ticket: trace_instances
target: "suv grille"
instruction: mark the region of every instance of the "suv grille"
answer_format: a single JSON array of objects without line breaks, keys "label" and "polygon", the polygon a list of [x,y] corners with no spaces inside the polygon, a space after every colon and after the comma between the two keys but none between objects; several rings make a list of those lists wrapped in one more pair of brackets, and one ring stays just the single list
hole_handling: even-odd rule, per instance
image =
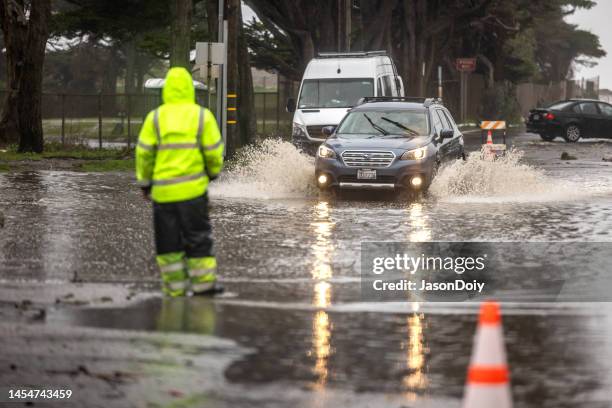
[{"label": "suv grille", "polygon": [[340,176],[338,179],[339,182],[360,183],[373,183],[371,184],[381,183],[396,184],[396,176],[383,176],[377,175],[377,178],[374,180],[368,180],[358,179],[356,175],[346,175],[344,176]]},{"label": "suv grille", "polygon": [[341,156],[346,166],[351,167],[358,167],[381,168],[390,166],[395,158],[395,154],[390,151],[379,151],[345,150]]},{"label": "suv grille", "polygon": [[307,126],[307,130],[308,134],[311,138],[323,140],[327,138],[327,136],[323,134],[322,129],[327,126],[333,126],[331,125],[315,125],[313,126]]}]

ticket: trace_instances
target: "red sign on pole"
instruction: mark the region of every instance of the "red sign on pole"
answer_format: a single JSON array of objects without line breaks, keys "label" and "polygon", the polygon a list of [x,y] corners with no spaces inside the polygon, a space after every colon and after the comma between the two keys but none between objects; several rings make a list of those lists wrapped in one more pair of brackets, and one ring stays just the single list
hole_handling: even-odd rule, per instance
[{"label": "red sign on pole", "polygon": [[459,58],[457,59],[456,60],[456,69],[461,72],[473,72],[476,68],[476,58]]}]

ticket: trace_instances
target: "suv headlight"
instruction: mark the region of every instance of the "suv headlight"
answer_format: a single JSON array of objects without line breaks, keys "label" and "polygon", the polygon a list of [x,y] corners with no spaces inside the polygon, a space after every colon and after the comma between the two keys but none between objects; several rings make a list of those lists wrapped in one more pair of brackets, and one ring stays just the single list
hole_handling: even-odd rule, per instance
[{"label": "suv headlight", "polygon": [[307,131],[306,126],[295,122],[293,122],[292,130],[292,134],[293,138],[306,138],[307,136]]},{"label": "suv headlight", "polygon": [[426,157],[427,151],[427,146],[407,151],[400,156],[400,160],[421,160]]},{"label": "suv headlight", "polygon": [[318,156],[324,158],[332,158],[336,157],[336,156],[335,152],[331,149],[324,145],[320,145],[318,149]]}]

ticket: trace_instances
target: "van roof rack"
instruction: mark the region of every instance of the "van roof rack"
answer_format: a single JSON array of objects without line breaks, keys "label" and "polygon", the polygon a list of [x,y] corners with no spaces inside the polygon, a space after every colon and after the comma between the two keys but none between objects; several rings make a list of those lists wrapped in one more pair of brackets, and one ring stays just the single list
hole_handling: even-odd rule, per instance
[{"label": "van roof rack", "polygon": [[426,107],[435,104],[441,104],[443,100],[436,98],[414,97],[408,97],[384,96],[380,97],[365,97],[360,99],[358,104],[360,105],[365,103],[376,102],[409,102],[422,104]]},{"label": "van roof rack", "polygon": [[367,51],[345,52],[326,52],[318,53],[318,58],[363,58],[377,56],[388,56],[388,53],[384,50],[380,50],[378,51]]}]

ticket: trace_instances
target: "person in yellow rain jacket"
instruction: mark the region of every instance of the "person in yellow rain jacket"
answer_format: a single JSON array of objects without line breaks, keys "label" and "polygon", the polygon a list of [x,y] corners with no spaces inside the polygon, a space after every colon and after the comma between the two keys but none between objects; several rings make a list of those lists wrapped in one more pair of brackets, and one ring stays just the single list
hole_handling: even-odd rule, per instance
[{"label": "person in yellow rain jacket", "polygon": [[185,68],[170,68],[166,77],[162,93],[163,104],[148,115],[142,127],[136,149],[136,173],[138,182],[146,198],[152,198],[157,261],[161,274],[164,293],[170,296],[182,296],[188,294],[212,294],[223,291],[216,278],[217,261],[214,255],[208,207],[207,189],[209,182],[217,177],[222,169],[224,148],[218,126],[212,112],[196,104],[192,77]]}]

